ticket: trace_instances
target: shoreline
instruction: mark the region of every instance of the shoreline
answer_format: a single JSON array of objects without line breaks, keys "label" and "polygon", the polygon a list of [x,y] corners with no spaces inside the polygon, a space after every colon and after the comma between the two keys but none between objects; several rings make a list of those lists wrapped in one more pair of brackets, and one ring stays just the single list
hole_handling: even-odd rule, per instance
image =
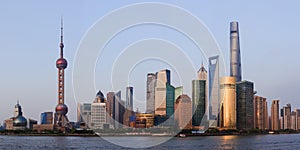
[{"label": "shoreline", "polygon": [[[0,133],[0,136],[58,136],[77,137],[99,137],[103,136],[107,137],[112,136],[112,137],[117,136],[125,136],[132,137],[136,136],[147,137],[167,137],[171,136],[175,137],[179,137],[179,133],[175,135],[171,134],[158,134],[160,135],[152,134],[147,135],[143,134],[134,134],[132,135],[115,133],[117,134],[83,134],[65,133],[54,134],[42,133]],[[298,133],[275,133],[271,134],[267,133],[209,133],[195,134],[185,133],[187,134],[182,133],[188,137],[209,136],[226,136],[230,135],[239,136],[243,136],[262,135],[271,135],[290,134],[300,134]]]}]

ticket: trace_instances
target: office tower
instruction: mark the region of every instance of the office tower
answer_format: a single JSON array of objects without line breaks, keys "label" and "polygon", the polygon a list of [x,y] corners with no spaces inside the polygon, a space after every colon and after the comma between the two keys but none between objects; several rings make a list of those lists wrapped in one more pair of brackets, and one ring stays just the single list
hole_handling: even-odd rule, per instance
[{"label": "office tower", "polygon": [[254,89],[253,91],[254,86],[253,82],[247,81],[236,82],[236,114],[237,128],[240,129],[253,129],[254,127],[254,108],[253,104],[254,94]]},{"label": "office tower", "polygon": [[263,129],[268,129],[269,125],[268,124],[268,114],[267,103],[266,98],[259,96],[255,96],[254,99],[254,128]]},{"label": "office tower", "polygon": [[192,124],[194,126],[200,126],[202,120],[205,114],[206,110],[206,80],[193,80],[192,83],[192,113],[193,111]]},{"label": "office tower", "polygon": [[209,57],[209,100],[210,98],[209,107],[209,120],[214,120],[211,124],[210,122],[210,126],[217,126],[217,118],[219,114],[220,109],[219,92],[219,85],[220,87],[219,80],[219,56]]},{"label": "office tower", "polygon": [[230,76],[236,77],[236,82],[237,82],[241,81],[242,77],[241,66],[240,46],[239,39],[239,31],[238,22],[231,22],[230,25]]},{"label": "office tower", "polygon": [[125,106],[127,110],[133,111],[133,87],[126,87],[126,106]]},{"label": "office tower", "polygon": [[53,124],[53,112],[44,112],[42,113],[41,114],[41,124]]},{"label": "office tower", "polygon": [[269,129],[269,121],[268,108],[266,98],[265,98],[263,102],[263,106],[264,110],[263,108],[264,122],[264,129]]},{"label": "office tower", "polygon": [[121,98],[121,91],[120,91],[116,93],[115,96],[115,104],[114,109],[115,107],[114,120],[115,118],[114,127],[117,128],[121,128],[123,127],[123,123],[125,110],[125,103]]},{"label": "office tower", "polygon": [[226,128],[236,128],[236,81],[235,83],[236,78],[234,77],[222,77],[220,80],[220,95],[221,105],[220,122],[220,126]]},{"label": "office tower", "polygon": [[283,107],[283,129],[291,129],[291,104],[287,104],[287,105]]},{"label": "office tower", "polygon": [[130,116],[134,116],[133,107],[133,87],[126,87],[126,99],[125,106],[126,104],[125,108],[126,108],[124,113],[123,116],[123,125],[128,126],[129,128],[130,124]]},{"label": "office tower", "polygon": [[279,100],[274,100],[272,101],[271,110],[271,130],[278,130],[280,129],[279,110]]},{"label": "office tower", "polygon": [[99,91],[96,96],[95,100],[91,105],[91,128],[94,129],[103,129],[105,124],[107,123],[106,118],[107,118],[106,109],[106,104],[104,100],[105,99],[102,92],[100,91]]},{"label": "office tower", "polygon": [[91,103],[82,103],[84,104],[78,103],[77,110],[77,122],[84,126],[88,128],[91,128]]},{"label": "office tower", "polygon": [[166,83],[166,113],[167,117],[173,120],[174,117],[172,115],[174,114],[174,110],[175,96],[175,89],[170,83]]},{"label": "office tower", "polygon": [[181,95],[183,94],[183,86],[178,86],[180,87],[176,87],[175,90],[174,102],[175,104],[176,99]]},{"label": "office tower", "polygon": [[170,83],[170,70],[164,69],[166,70],[162,70],[158,72],[157,71],[156,77],[157,77],[155,89],[155,115],[166,115],[166,84],[169,83]]},{"label": "office tower", "polygon": [[283,109],[280,109],[280,129],[283,130],[284,129],[284,125],[282,124],[284,124],[283,119]]},{"label": "office tower", "polygon": [[55,128],[59,128],[70,125],[69,124],[69,121],[66,115],[68,111],[68,107],[67,106],[64,102],[64,71],[67,67],[68,64],[66,59],[63,56],[63,50],[64,46],[63,41],[63,23],[61,20],[61,32],[60,51],[60,57],[56,62],[56,66],[58,70],[58,103],[55,109],[55,113],[54,124]]},{"label": "office tower", "polygon": [[147,76],[147,84],[146,88],[147,92],[146,90],[147,101],[146,112],[149,113],[154,114],[155,102],[155,91],[156,75],[153,73],[148,73]]},{"label": "office tower", "polygon": [[96,95],[96,97],[94,101],[92,102],[97,103],[106,103],[105,97],[104,96],[101,90],[99,90]]},{"label": "office tower", "polygon": [[190,97],[187,95],[184,94],[180,96],[176,99],[175,106],[175,122],[179,129],[191,129],[192,125],[191,116],[192,118],[192,103]]},{"label": "office tower", "polygon": [[296,111],[292,111],[291,114],[291,128],[292,130],[296,130],[297,128],[297,121],[296,116],[297,118],[296,113]]},{"label": "office tower", "polygon": [[198,72],[198,80],[207,80],[207,72],[202,62],[201,68],[198,70],[197,74]]},{"label": "office tower", "polygon": [[115,99],[115,93],[113,92],[108,92],[107,95],[107,103],[106,101],[107,107],[106,111],[108,115],[108,122],[111,124],[113,124],[114,115],[115,109],[114,111]]},{"label": "office tower", "polygon": [[299,130],[300,128],[300,109],[297,109],[295,110],[296,114],[296,129]]},{"label": "office tower", "polygon": [[208,91],[209,93],[208,89],[209,85],[208,83],[209,83],[207,79],[208,77],[207,71],[206,70],[202,62],[201,68],[198,70],[197,74],[198,72],[198,80],[202,80],[206,82],[205,89],[205,111],[206,115],[208,115],[209,105],[208,105],[209,103],[208,98],[209,94]]}]

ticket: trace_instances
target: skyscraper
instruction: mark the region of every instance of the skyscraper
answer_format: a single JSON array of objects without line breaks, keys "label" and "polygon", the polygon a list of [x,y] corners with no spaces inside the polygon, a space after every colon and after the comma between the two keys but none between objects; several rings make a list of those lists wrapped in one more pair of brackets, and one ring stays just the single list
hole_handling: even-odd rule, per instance
[{"label": "skyscraper", "polygon": [[296,115],[296,129],[299,130],[300,128],[300,109],[295,109]]},{"label": "skyscraper", "polygon": [[236,86],[235,77],[222,77],[220,80],[220,95],[221,105],[220,122],[220,126],[226,128],[236,128]]},{"label": "skyscraper", "polygon": [[53,112],[44,112],[42,113],[41,114],[41,124],[53,124]]},{"label": "skyscraper", "polygon": [[158,115],[166,115],[166,84],[169,83],[170,83],[170,70],[164,69],[166,70],[162,70],[158,72],[157,71],[156,77],[157,77],[155,89],[155,114]]},{"label": "skyscraper", "polygon": [[91,128],[91,103],[78,103],[77,112],[77,116],[78,114],[77,119],[78,119],[77,122],[81,124],[82,125],[83,125],[88,128]]},{"label": "skyscraper", "polygon": [[268,118],[268,114],[267,103],[266,98],[259,96],[255,96],[254,99],[254,128],[263,129],[267,129],[269,128],[268,121],[269,123]]},{"label": "skyscraper", "polygon": [[107,118],[109,118],[108,121],[110,124],[113,124],[114,115],[115,111],[115,106],[114,108],[115,102],[115,93],[113,92],[108,92],[107,95],[107,107],[106,112],[107,112],[109,117]]},{"label": "skyscraper", "polygon": [[69,125],[69,121],[66,115],[68,111],[68,107],[67,106],[64,102],[64,71],[67,67],[68,64],[66,59],[63,56],[63,50],[64,46],[63,41],[63,21],[61,21],[61,32],[60,51],[60,57],[56,62],[56,66],[58,69],[58,103],[55,109],[55,115],[54,122],[55,128],[60,128],[64,126],[68,126]]},{"label": "skyscraper", "polygon": [[121,128],[123,127],[123,123],[125,110],[125,104],[123,100],[121,98],[121,91],[120,91],[116,93],[115,96],[115,104],[114,109],[115,107],[114,120],[115,118],[114,127],[117,128]]},{"label": "skyscraper", "polygon": [[104,99],[105,99],[103,93],[100,91],[99,91],[96,96],[96,97],[95,101],[91,104],[91,128],[94,129],[102,129],[104,128],[104,124],[107,124],[107,118],[106,107],[106,103]]},{"label": "skyscraper", "polygon": [[146,88],[147,92],[146,90],[147,101],[146,112],[149,113],[154,114],[155,102],[155,91],[156,75],[153,73],[148,73],[147,76],[147,84]]},{"label": "skyscraper", "polygon": [[219,80],[219,56],[214,56],[209,58],[209,100],[210,98],[209,107],[209,120],[214,120],[211,124],[210,122],[210,126],[217,126],[217,118],[219,114],[220,109],[219,92],[219,85],[220,87]]},{"label": "skyscraper", "polygon": [[208,99],[209,93],[208,89],[209,85],[208,82],[209,84],[208,79],[208,74],[203,64],[203,62],[200,69],[199,69],[197,73],[198,73],[198,80],[201,80],[206,82],[205,89],[205,112],[207,116],[209,112],[208,109],[209,111],[209,103]]},{"label": "skyscraper", "polygon": [[178,97],[183,94],[183,86],[180,86],[175,88],[175,92],[174,103]]},{"label": "skyscraper", "polygon": [[241,70],[241,61],[240,50],[239,35],[239,31],[238,22],[231,22],[230,25],[230,76],[236,77],[236,82],[237,82],[241,81],[242,77]]},{"label": "skyscraper", "polygon": [[126,87],[126,106],[125,106],[127,110],[133,111],[133,87]]},{"label": "skyscraper", "polygon": [[180,96],[176,99],[175,106],[175,123],[178,125],[179,129],[191,129],[192,125],[191,121],[192,111],[192,103],[190,97],[187,95],[184,94]]},{"label": "skyscraper", "polygon": [[287,104],[287,105],[283,107],[283,129],[291,129],[291,104]]},{"label": "skyscraper", "polygon": [[296,116],[297,118],[296,111],[292,111],[291,114],[291,128],[292,130],[296,130],[297,128],[297,121]]},{"label": "skyscraper", "polygon": [[172,115],[174,114],[174,110],[175,96],[175,89],[170,83],[166,83],[166,113],[167,117],[172,119],[173,121],[173,119]]},{"label": "skyscraper", "polygon": [[206,110],[206,81],[204,80],[193,80],[192,83],[192,113],[193,111],[192,124],[194,126],[200,126],[202,120],[205,114]]},{"label": "skyscraper", "polygon": [[253,129],[254,127],[254,104],[253,106],[254,93],[253,89],[254,87],[253,82],[247,81],[236,82],[236,106],[237,124],[237,128],[240,129]]},{"label": "skyscraper", "polygon": [[279,100],[274,100],[272,101],[271,112],[271,129],[274,130],[278,130],[280,129],[279,114]]}]

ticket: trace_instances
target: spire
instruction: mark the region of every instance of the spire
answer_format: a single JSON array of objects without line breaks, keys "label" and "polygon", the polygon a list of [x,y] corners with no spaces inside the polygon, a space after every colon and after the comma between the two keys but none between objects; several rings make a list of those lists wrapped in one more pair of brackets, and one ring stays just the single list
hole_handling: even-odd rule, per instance
[{"label": "spire", "polygon": [[63,17],[61,17],[61,35],[60,48],[60,57],[63,58],[63,50],[64,46],[63,41]]}]

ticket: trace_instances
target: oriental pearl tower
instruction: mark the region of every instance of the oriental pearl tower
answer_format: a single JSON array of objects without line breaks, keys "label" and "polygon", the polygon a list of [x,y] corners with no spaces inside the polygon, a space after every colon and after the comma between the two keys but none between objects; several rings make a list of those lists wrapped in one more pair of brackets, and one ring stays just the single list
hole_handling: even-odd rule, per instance
[{"label": "oriental pearl tower", "polygon": [[55,128],[62,127],[66,127],[68,124],[69,126],[69,121],[66,115],[68,111],[68,109],[67,105],[64,104],[64,71],[67,67],[67,61],[63,56],[63,50],[64,46],[63,41],[63,19],[61,19],[61,32],[60,51],[60,58],[58,58],[56,62],[56,66],[58,70],[58,103],[55,109],[55,118],[54,122]]}]

